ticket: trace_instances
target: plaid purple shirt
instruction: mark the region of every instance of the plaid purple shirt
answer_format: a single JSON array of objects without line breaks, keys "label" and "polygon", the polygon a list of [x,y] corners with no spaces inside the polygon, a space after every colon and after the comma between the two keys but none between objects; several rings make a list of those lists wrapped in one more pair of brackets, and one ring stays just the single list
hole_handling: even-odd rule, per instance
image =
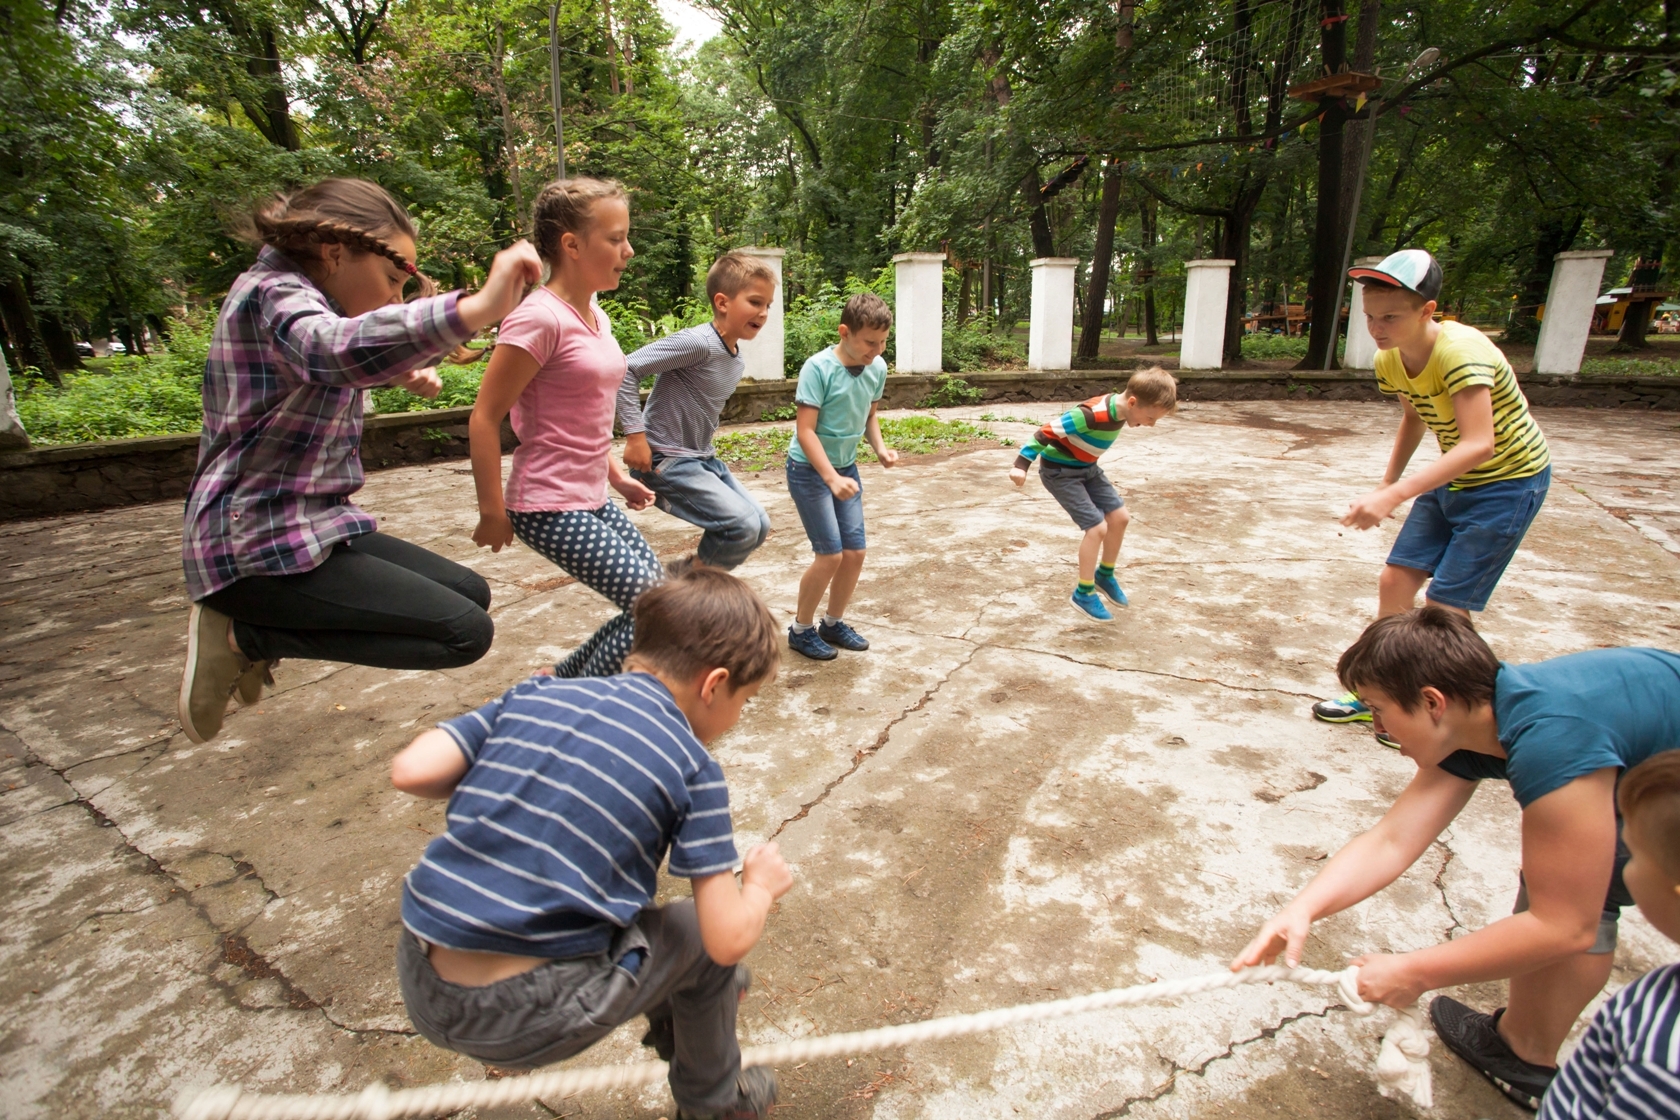
[{"label": "plaid purple shirt", "polygon": [[361,389],[386,385],[398,376],[436,360],[472,336],[457,312],[458,293],[389,306],[349,319],[286,255],[264,246],[255,265],[236,280],[221,308],[203,380],[204,421],[197,467],[185,508],[182,555],[189,596],[196,601],[247,576],[295,574],[317,568],[336,543],[375,531],[376,521],[348,500],[364,483],[359,451],[363,422]]}]

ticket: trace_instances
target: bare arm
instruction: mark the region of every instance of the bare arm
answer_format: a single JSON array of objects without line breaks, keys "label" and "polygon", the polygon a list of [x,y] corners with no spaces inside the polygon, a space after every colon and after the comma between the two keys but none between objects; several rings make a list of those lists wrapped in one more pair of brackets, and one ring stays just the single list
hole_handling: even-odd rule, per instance
[{"label": "bare arm", "polygon": [[872,402],[866,422],[865,438],[875,453],[883,468],[889,468],[896,464],[898,456],[896,450],[887,447],[884,442],[877,413],[879,402]]},{"label": "bare arm", "polygon": [[835,496],[841,500],[848,499],[857,493],[857,484],[849,478],[840,475],[833,466],[815,430],[820,410],[814,405],[798,404],[796,412],[796,438],[811,467],[816,471]]},{"label": "bare arm", "polygon": [[1272,962],[1281,951],[1290,967],[1297,965],[1311,923],[1355,905],[1391,884],[1411,866],[1467,804],[1476,785],[1432,766],[1421,768],[1378,824],[1346,845],[1281,912],[1269,921],[1231,965],[1234,969]]},{"label": "bare arm", "polygon": [[744,862],[741,885],[737,887],[733,873],[726,872],[694,879],[692,885],[702,943],[712,960],[721,965],[733,965],[746,956],[762,934],[766,918],[773,903],[792,887],[792,877],[774,842],[749,850]]},{"label": "bare arm", "polygon": [[1408,478],[1398,479],[1396,465],[1403,469],[1422,434],[1420,429],[1403,462],[1400,454],[1415,412],[1407,401],[1408,417],[1402,421],[1383,487],[1352,503],[1342,523],[1355,528],[1371,528],[1386,518],[1404,501],[1448,483],[1492,458],[1495,447],[1490,390],[1485,386],[1472,386],[1452,396],[1460,440],[1452,449]]},{"label": "bare arm", "polygon": [[1383,485],[1388,487],[1400,479],[1427,431],[1427,426],[1408,399],[1400,397],[1403,412],[1401,422],[1397,431],[1390,459],[1383,477]]},{"label": "bare arm", "polygon": [[535,376],[539,367],[536,357],[517,346],[506,344],[497,346],[490,360],[469,420],[469,448],[480,519],[473,535],[474,544],[491,547],[494,553],[513,541],[512,525],[507,516],[502,489],[501,458],[501,424],[520,395]]},{"label": "bare arm", "polygon": [[1412,1004],[1422,992],[1447,986],[1510,978],[1584,951],[1593,944],[1612,870],[1616,839],[1614,796],[1616,769],[1606,768],[1577,779],[1535,801],[1524,810],[1522,826],[1522,863],[1531,909],[1500,920],[1465,937],[1406,954],[1363,957],[1354,962],[1361,966],[1361,994],[1398,1007]]},{"label": "bare arm", "polygon": [[400,791],[422,798],[441,799],[449,797],[468,768],[465,756],[452,737],[442,729],[433,727],[417,736],[410,745],[396,755],[392,764],[392,783]]}]

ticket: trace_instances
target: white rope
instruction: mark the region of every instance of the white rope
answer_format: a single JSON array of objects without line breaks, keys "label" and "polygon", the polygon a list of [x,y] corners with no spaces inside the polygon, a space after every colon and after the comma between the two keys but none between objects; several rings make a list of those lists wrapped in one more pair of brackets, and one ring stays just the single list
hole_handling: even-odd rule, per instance
[{"label": "white rope", "polygon": [[[586,1092],[637,1087],[666,1079],[667,1063],[654,1060],[613,1067],[558,1070],[490,1081],[449,1083],[392,1091],[380,1082],[355,1095],[260,1095],[229,1086],[182,1094],[174,1109],[179,1120],[393,1120],[446,1115],[467,1108],[493,1108],[549,1097],[567,1097]],[[742,1052],[742,1067],[787,1064],[821,1058],[864,1053],[999,1029],[1008,1026],[1098,1010],[1162,1001],[1239,985],[1285,981],[1305,986],[1337,987],[1347,1009],[1364,1016],[1375,1009],[1357,994],[1357,967],[1334,971],[1273,965],[1123,988],[1084,996],[749,1048]],[[1408,1094],[1425,1107],[1431,1106],[1427,1039],[1416,1007],[1401,1012],[1401,1018],[1383,1042],[1376,1075],[1383,1095]]]}]

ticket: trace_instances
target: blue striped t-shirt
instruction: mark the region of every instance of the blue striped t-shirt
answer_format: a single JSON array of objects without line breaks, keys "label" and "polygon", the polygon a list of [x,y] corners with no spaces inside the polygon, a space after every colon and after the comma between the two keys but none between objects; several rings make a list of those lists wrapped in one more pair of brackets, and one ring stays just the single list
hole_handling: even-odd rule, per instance
[{"label": "blue striped t-shirt", "polygon": [[693,878],[729,871],[738,863],[723,773],[693,732],[668,689],[650,674],[628,673],[604,679],[529,678],[480,709],[438,725],[453,737],[470,765],[448,802],[446,833],[432,841],[405,881],[401,915],[407,928],[423,940],[452,948],[558,959],[605,951],[616,929],[626,927],[651,903],[667,850],[671,875]]},{"label": "blue striped t-shirt", "polygon": [[1680,965],[1670,965],[1650,972],[1622,989],[1599,1010],[1578,1047],[1555,1077],[1542,1103],[1538,1120],[1680,1120]]}]

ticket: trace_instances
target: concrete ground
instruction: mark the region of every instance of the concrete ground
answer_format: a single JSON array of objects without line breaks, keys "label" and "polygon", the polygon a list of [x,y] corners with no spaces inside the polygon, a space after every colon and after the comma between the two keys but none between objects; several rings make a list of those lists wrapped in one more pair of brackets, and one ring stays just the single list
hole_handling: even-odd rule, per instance
[{"label": "concrete ground", "polygon": [[[865,470],[871,553],[851,618],[875,648],[825,665],[791,658],[716,752],[729,778],[740,840],[778,839],[798,879],[750,960],[758,979],[742,1015],[742,1037],[756,1043],[1072,995],[1219,969],[1340,844],[1379,817],[1412,768],[1360,730],[1314,723],[1306,706],[1335,689],[1332,663],[1374,611],[1376,576],[1395,524],[1364,535],[1337,527],[1344,504],[1380,476],[1397,412],[1381,404],[1194,404],[1153,430],[1128,430],[1105,463],[1134,512],[1122,576],[1134,604],[1109,626],[1083,621],[1068,604],[1077,532],[1035,480],[1020,494],[1005,479],[1013,451],[990,446]],[[498,637],[478,665],[434,674],[288,662],[273,695],[232,716],[218,741],[193,748],[173,718],[186,618],[175,503],[0,527],[0,904],[0,1112],[9,1117],[155,1116],[183,1089],[227,1081],[271,1091],[336,1091],[488,1076],[485,1067],[436,1049],[410,1032],[394,980],[399,880],[441,825],[442,808],[393,791],[386,763],[419,729],[478,704],[583,639],[612,609],[528,550],[474,552],[472,491],[464,462],[376,473],[361,498],[387,530],[474,565],[493,583]],[[1359,1020],[1323,991],[1254,987],[782,1071],[781,1117],[1394,1117],[1416,1111],[1377,1096],[1370,1073],[1385,1015]],[[1680,645],[1680,421],[1668,413],[1543,412],[1558,479],[1481,626],[1501,656],[1522,661],[1611,644]],[[1418,867],[1380,897],[1320,925],[1307,962],[1335,969],[1352,953],[1416,949],[1507,913],[1516,886],[1517,813],[1506,786],[1486,787]],[[777,471],[748,477],[778,528],[740,573],[786,619],[808,551]],[[1437,1045],[1435,1115],[1515,1118],[1517,1110]],[[673,1114],[663,1087],[480,1115],[649,1119]],[[1616,985],[1677,954],[1632,911],[1624,920]],[[689,527],[653,510],[634,516],[662,556],[678,557],[697,539]],[[641,1059],[632,1024],[579,1060],[590,1065]],[[1044,419],[1049,408],[998,405],[953,411]],[[1464,998],[1497,1007],[1501,986],[1489,983]]]}]

